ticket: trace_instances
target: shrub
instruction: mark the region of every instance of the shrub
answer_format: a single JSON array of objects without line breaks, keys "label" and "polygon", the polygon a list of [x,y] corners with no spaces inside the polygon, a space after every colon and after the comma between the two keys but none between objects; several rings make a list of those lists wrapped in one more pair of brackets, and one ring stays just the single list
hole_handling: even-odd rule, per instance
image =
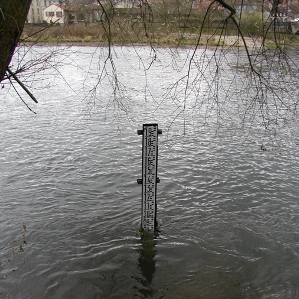
[{"label": "shrub", "polygon": [[261,35],[263,32],[263,25],[264,25],[262,13],[258,12],[254,12],[254,13],[247,14],[243,14],[241,17],[241,23],[240,21],[241,29],[242,31],[247,33],[250,35]]}]

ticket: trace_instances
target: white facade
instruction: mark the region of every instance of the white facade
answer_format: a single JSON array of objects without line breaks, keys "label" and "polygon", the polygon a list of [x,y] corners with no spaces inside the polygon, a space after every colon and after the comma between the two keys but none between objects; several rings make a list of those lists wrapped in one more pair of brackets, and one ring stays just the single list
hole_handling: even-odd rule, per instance
[{"label": "white facade", "polygon": [[43,1],[45,0],[32,0],[31,4],[27,17],[27,22],[30,23],[42,23],[43,19]]},{"label": "white facade", "polygon": [[114,5],[114,8],[132,8],[138,6],[139,3],[140,5],[140,0],[115,0],[113,1]]},{"label": "white facade", "polygon": [[64,23],[64,11],[59,4],[51,4],[51,5],[44,8],[43,11],[43,20],[47,22],[48,23],[60,23],[60,24]]},{"label": "white facade", "polygon": [[55,0],[32,0],[31,4],[27,17],[27,23],[42,23],[44,19],[43,18],[43,9],[48,6],[49,6],[54,3],[55,3]]},{"label": "white facade", "polygon": [[43,8],[50,6],[50,5],[55,3],[59,1],[49,0],[40,0],[43,1]]}]

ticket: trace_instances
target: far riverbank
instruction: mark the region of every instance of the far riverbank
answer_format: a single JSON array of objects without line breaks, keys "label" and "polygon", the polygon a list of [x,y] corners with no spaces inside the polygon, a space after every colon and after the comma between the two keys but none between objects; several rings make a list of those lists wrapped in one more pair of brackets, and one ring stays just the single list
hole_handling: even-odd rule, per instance
[{"label": "far riverbank", "polygon": [[[245,47],[245,43],[249,49],[256,48],[261,48],[263,41],[261,36],[256,35],[244,37],[245,42],[237,31],[231,30],[228,32],[218,32],[214,30],[204,30],[200,33],[200,29],[172,31],[168,30],[161,30],[151,33],[147,33],[144,29],[136,31],[131,28],[114,28],[109,34],[105,31],[105,27],[100,24],[74,24],[66,26],[62,26],[52,25],[48,26],[44,25],[34,26],[30,24],[26,24],[22,35],[21,40],[25,42],[36,43],[45,43],[79,45],[119,44],[123,45],[142,44],[183,47],[188,46],[216,46],[239,47]],[[284,46],[291,45],[299,45],[298,41],[298,37],[290,34],[285,34],[280,36],[279,43]],[[270,36],[263,42],[266,46],[271,48],[275,47],[275,41]]]}]

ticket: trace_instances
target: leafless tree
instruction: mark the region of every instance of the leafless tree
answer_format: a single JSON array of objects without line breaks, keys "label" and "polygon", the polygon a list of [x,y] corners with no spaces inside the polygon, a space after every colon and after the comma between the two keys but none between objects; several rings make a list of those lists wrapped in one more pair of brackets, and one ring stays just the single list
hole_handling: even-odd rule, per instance
[{"label": "leafless tree", "polygon": [[[183,115],[190,108],[194,117],[207,124],[211,115],[215,116],[219,125],[222,118],[229,117],[242,127],[258,122],[264,128],[270,131],[275,135],[278,128],[290,124],[292,119],[297,119],[297,94],[298,70],[292,54],[292,44],[297,41],[296,36],[287,35],[280,26],[281,21],[279,12],[281,0],[271,0],[268,10],[264,1],[227,0],[201,1],[184,1],[170,0],[156,1],[144,0],[126,10],[126,14],[123,18],[121,10],[115,7],[115,2],[111,0],[98,0],[98,4],[102,9],[103,17],[96,29],[101,45],[105,44],[108,50],[99,69],[99,80],[89,94],[90,103],[94,103],[101,92],[103,78],[109,78],[114,90],[115,107],[126,110],[127,104],[123,101],[127,98],[124,94],[127,87],[119,80],[117,65],[114,59],[113,47],[115,39],[117,45],[123,41],[127,47],[139,42],[149,44],[151,61],[143,64],[145,74],[154,65],[157,58],[157,45],[171,44],[173,54],[175,47],[186,46],[190,52],[187,71],[169,86],[162,101],[178,99],[177,115]],[[12,51],[10,51],[5,63],[1,62],[2,74],[0,80],[9,79],[17,80],[18,70],[11,71],[8,66]],[[238,98],[235,108],[240,112],[232,116],[230,98]],[[1,31],[8,17],[5,6],[1,6],[2,24]],[[19,37],[12,41],[12,50],[16,45]],[[195,9],[196,5],[201,7],[205,5],[205,9]],[[66,26],[62,30],[72,32]],[[184,95],[177,92],[183,89]]]}]

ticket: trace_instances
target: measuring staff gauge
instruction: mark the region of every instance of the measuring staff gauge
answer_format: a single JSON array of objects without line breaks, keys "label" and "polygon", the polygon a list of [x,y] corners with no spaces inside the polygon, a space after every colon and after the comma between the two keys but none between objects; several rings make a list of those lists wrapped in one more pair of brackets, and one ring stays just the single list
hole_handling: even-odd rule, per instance
[{"label": "measuring staff gauge", "polygon": [[156,227],[156,210],[157,208],[156,201],[157,183],[159,180],[157,176],[158,148],[158,134],[162,132],[158,128],[157,124],[143,124],[143,130],[138,130],[138,134],[143,135],[142,148],[142,179],[137,181],[142,184],[142,203],[141,220],[141,224],[142,228],[146,231],[154,231]]}]

